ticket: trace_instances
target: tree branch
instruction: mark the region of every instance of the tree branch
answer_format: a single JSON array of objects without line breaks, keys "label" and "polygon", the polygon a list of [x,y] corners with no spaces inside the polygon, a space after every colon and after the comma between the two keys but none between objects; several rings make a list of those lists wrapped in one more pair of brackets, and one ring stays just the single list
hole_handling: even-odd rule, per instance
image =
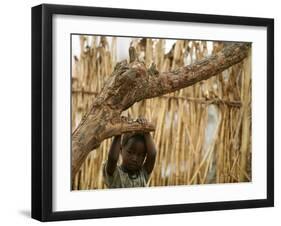
[{"label": "tree branch", "polygon": [[216,75],[228,68],[240,62],[247,57],[250,46],[248,43],[236,43],[227,46],[218,53],[190,65],[171,72],[158,73],[153,66],[147,69],[143,63],[138,61],[131,50],[132,57],[129,64],[125,61],[117,63],[112,74],[106,82],[99,95],[94,100],[90,111],[84,117],[77,128],[72,135],[72,181],[90,151],[98,147],[102,141],[112,136],[131,131],[151,131],[155,130],[155,125],[148,123],[144,125],[130,119],[124,117],[120,117],[121,113],[130,107],[135,103],[145,99],[156,97],[161,95],[179,90]]}]

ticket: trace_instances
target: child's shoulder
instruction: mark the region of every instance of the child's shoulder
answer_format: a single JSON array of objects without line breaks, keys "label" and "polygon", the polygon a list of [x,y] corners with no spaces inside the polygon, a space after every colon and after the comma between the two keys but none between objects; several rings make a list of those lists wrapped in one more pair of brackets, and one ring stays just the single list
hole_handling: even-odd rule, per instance
[{"label": "child's shoulder", "polygon": [[109,175],[106,170],[107,160],[102,163],[102,172],[104,180],[105,183],[107,187],[112,188],[116,187],[114,188],[121,187],[122,185],[121,178],[122,176],[121,169],[119,165],[117,165],[113,173],[113,175]]},{"label": "child's shoulder", "polygon": [[141,169],[141,173],[143,177],[146,182],[147,183],[149,179],[151,174],[148,174],[146,170],[142,167]]}]

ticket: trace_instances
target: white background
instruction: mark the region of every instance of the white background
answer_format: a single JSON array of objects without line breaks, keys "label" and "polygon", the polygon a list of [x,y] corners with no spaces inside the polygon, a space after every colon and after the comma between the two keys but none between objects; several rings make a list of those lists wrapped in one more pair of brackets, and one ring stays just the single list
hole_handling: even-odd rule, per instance
[{"label": "white background", "polygon": [[[0,118],[1,122],[1,149],[2,153],[0,165],[1,169],[0,214],[0,225],[35,225],[39,223],[29,218],[30,212],[30,181],[31,150],[30,137],[31,81],[30,57],[31,41],[31,22],[30,7],[42,2],[34,1],[15,1],[3,2],[1,8],[1,34],[0,38],[1,86],[0,92],[1,104]],[[276,207],[255,209],[208,212],[146,216],[142,217],[133,217],[61,222],[53,223],[63,225],[133,225],[157,224],[168,225],[174,224],[185,225],[223,225],[254,224],[263,225],[280,220],[281,203],[280,194],[280,178],[281,166],[276,164],[275,170],[276,174]],[[169,2],[145,1],[118,1],[110,0],[93,2],[79,0],[81,1],[47,1],[53,3],[81,5],[88,5],[106,7],[134,8],[145,9],[188,12],[195,13],[225,14],[242,16],[275,17],[275,63],[280,59],[280,43],[276,40],[281,40],[280,22],[281,18],[276,1],[270,0],[257,3],[241,0],[229,2],[217,0],[192,2],[175,0]],[[279,139],[281,126],[280,117],[275,119],[275,145],[275,164],[280,157],[280,152],[281,144]],[[281,109],[277,104],[281,94],[276,85],[275,86],[275,115],[280,115]],[[276,64],[275,76],[275,83],[280,84],[281,66]]]}]

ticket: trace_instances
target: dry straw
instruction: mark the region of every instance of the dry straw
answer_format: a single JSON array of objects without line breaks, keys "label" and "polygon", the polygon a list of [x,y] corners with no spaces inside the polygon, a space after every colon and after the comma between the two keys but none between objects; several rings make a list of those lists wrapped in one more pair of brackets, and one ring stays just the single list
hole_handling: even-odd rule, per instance
[{"label": "dry straw", "polygon": [[[158,151],[155,167],[149,182],[149,186],[186,185],[191,184],[222,183],[229,183],[251,181],[251,54],[242,62],[226,70],[222,73],[205,81],[179,91],[159,97],[142,101],[135,104],[122,114],[134,118],[143,116],[157,125],[156,130],[152,135]],[[100,91],[108,77],[111,73],[116,63],[117,38],[95,37],[80,36],[80,45],[81,51],[80,56],[73,59],[72,87],[72,130],[74,130],[85,113],[89,110],[92,100]],[[212,48],[212,53],[216,53],[223,47],[224,43],[218,42],[212,42],[210,46],[204,41],[177,40],[169,52],[165,54],[165,39],[132,39],[132,45],[136,48],[139,55],[148,67],[154,61],[159,72],[173,70],[203,58],[208,55],[208,46]],[[91,152],[76,177],[73,188],[77,190],[86,189],[96,189],[105,188],[102,178],[101,163],[106,160],[108,151],[111,143],[111,138],[104,141],[98,149]]]}]

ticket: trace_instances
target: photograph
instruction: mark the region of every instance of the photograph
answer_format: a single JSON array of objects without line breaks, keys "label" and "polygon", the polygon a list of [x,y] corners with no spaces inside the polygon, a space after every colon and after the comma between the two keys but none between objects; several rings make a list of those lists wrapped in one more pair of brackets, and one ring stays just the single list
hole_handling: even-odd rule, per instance
[{"label": "photograph", "polygon": [[267,207],[274,207],[274,19],[270,18],[196,13],[120,8],[43,4],[32,7],[32,189],[31,212],[32,218],[42,221],[52,221],[181,213]]},{"label": "photograph", "polygon": [[2,6],[1,47],[1,120],[1,159],[1,213],[0,226],[37,226],[45,222],[52,222],[50,226],[88,225],[129,226],[169,226],[174,225],[219,226],[268,225],[272,222],[279,222],[281,210],[281,164],[277,164],[281,156],[281,139],[277,139],[281,132],[281,105],[276,104],[281,97],[281,75],[281,65],[278,60],[281,36],[281,15],[278,1],[260,1],[257,5],[250,1],[238,0],[231,2],[219,0],[207,1],[132,1],[128,0],[82,1],[17,1],[5,1]]},{"label": "photograph", "polygon": [[71,171],[71,191],[103,189],[149,189],[149,187],[206,185],[217,186],[228,183],[252,183],[252,43],[220,40],[181,39],[175,38],[114,36],[103,34],[86,34],[72,33],[70,37],[71,65]]}]

